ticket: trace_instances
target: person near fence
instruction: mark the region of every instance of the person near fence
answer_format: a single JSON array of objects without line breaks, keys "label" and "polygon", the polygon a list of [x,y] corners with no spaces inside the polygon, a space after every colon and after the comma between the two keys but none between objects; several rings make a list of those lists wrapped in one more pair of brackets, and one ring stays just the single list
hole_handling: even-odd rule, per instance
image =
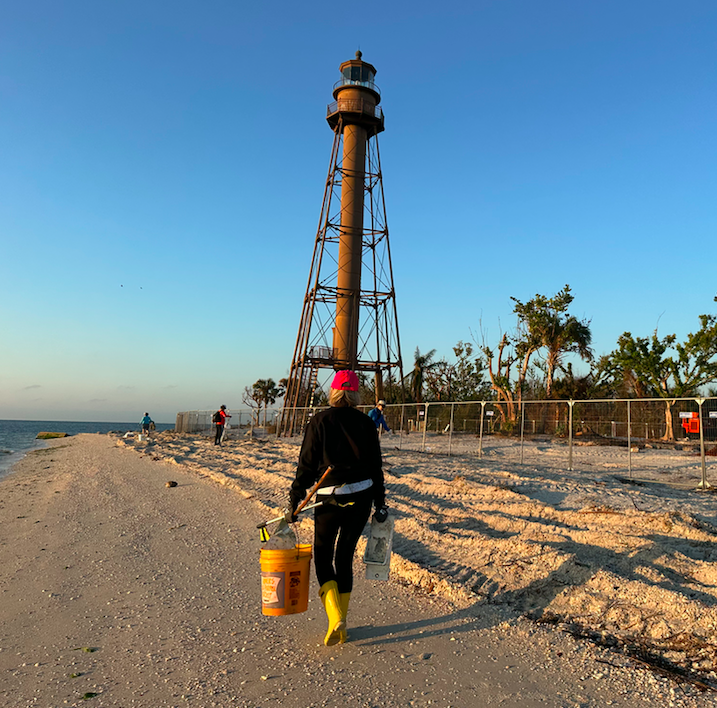
[{"label": "person near fence", "polygon": [[213,414],[213,421],[215,425],[215,439],[214,444],[221,446],[221,442],[227,418],[231,418],[231,415],[227,414],[225,405],[221,405],[220,409]]},{"label": "person near fence", "polygon": [[345,642],[347,637],[346,620],[350,597],[353,587],[353,559],[359,538],[374,506],[374,519],[383,523],[388,517],[381,453],[374,424],[369,417],[357,409],[360,402],[358,377],[354,371],[343,370],[336,373],[331,384],[328,409],[315,414],[307,425],[299,456],[296,474],[290,490],[290,509],[286,511],[288,521],[296,521],[295,511],[306,495],[307,490],[319,481],[329,467],[333,467],[316,492],[316,500],[323,503],[314,510],[314,565],[320,589],[319,593],[330,624],[323,643],[328,646]]},{"label": "person near fence", "polygon": [[385,400],[379,400],[375,408],[370,411],[368,415],[374,423],[377,431],[383,430],[387,432],[391,432],[383,413],[385,405]]}]

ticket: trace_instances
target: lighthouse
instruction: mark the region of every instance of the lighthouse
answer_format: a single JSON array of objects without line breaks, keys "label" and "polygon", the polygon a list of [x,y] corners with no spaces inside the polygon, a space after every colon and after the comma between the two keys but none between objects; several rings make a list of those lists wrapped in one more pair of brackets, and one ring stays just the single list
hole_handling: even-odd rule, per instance
[{"label": "lighthouse", "polygon": [[403,378],[396,303],[378,141],[378,135],[385,130],[380,90],[375,83],[376,68],[362,59],[362,53],[357,51],[354,59],[341,63],[340,76],[333,87],[333,101],[327,107],[326,119],[334,135],[330,162],[308,280],[284,403],[281,431],[290,435],[316,401],[317,393],[323,388],[322,371],[328,378],[335,370],[350,369],[373,377],[376,398],[383,398],[386,380],[399,387]]},{"label": "lighthouse", "polygon": [[368,140],[384,130],[384,123],[379,92],[374,82],[376,71],[372,65],[363,61],[361,52],[357,50],[355,58],[340,65],[341,78],[334,86],[333,94],[335,101],[329,106],[327,120],[334,131],[341,131],[343,136],[341,179],[340,238],[339,244],[336,317],[333,339],[337,368],[356,369],[358,364],[358,326],[364,228],[364,204],[367,144]]}]

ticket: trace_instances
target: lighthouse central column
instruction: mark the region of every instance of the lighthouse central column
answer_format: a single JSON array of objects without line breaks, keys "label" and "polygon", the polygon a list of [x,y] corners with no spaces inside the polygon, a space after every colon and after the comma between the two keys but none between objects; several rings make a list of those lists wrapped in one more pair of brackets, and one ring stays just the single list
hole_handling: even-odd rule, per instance
[{"label": "lighthouse central column", "polygon": [[367,132],[361,125],[349,124],[344,126],[343,135],[342,185],[341,190],[341,220],[337,288],[337,304],[334,337],[335,358],[344,365],[352,369],[356,368],[358,354],[359,302],[361,279],[363,232],[365,163]]}]

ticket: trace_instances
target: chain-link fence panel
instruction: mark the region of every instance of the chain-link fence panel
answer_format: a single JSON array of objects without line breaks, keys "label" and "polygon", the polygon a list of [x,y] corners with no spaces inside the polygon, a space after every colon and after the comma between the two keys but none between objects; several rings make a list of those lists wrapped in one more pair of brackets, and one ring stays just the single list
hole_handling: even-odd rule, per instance
[{"label": "chain-link fence panel", "polygon": [[[647,480],[685,486],[709,486],[709,479],[717,479],[717,399],[684,398],[680,399],[645,399],[505,402],[491,401],[411,403],[386,405],[383,413],[392,432],[379,431],[382,447],[400,451],[473,456],[484,459],[486,464],[517,463],[551,471],[570,470],[594,474],[609,473],[636,480]],[[271,412],[271,424],[267,423],[268,431],[288,430],[290,435],[300,436],[317,408],[297,408]],[[373,406],[362,406],[367,414]]]},{"label": "chain-link fence panel", "polygon": [[187,411],[176,413],[175,432],[188,433],[200,432],[211,429],[212,424],[211,420],[212,412],[206,411]]},{"label": "chain-link fence panel", "polygon": [[384,416],[388,425],[391,430],[390,434],[381,433],[381,444],[384,449],[389,446],[399,450],[423,451],[426,408],[424,404],[404,404],[402,405],[387,405],[384,409]]},{"label": "chain-link fence panel", "polygon": [[[260,427],[265,429],[268,434],[276,434],[276,419],[280,412],[278,410],[270,409],[258,411],[254,409],[227,409],[227,413],[231,416],[228,420],[228,434],[232,431],[244,431],[248,429]],[[211,418],[217,409],[210,411],[205,410],[185,411],[176,414],[175,432],[191,433],[210,432],[215,428]]]}]

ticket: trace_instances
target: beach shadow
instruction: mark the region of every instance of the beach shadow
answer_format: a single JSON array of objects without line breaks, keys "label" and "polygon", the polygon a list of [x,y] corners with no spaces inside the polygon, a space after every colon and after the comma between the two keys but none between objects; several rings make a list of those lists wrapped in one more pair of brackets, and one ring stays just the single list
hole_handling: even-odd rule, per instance
[{"label": "beach shadow", "polygon": [[396,465],[388,468],[386,474],[390,476],[398,476],[408,474],[413,474],[417,473],[418,469],[417,467],[404,465]]},{"label": "beach shadow", "polygon": [[509,522],[515,523],[518,519],[524,522],[528,522],[532,524],[537,524],[551,528],[562,529],[569,533],[573,533],[577,530],[575,526],[552,518],[545,518],[537,516],[533,517],[518,517],[500,512],[492,512],[491,516],[497,516],[502,518]]},{"label": "beach shadow", "polygon": [[472,537],[474,532],[479,532],[482,536],[494,539],[504,539],[519,535],[519,531],[512,532],[499,530],[481,520],[471,516],[467,516],[459,521],[440,522],[427,524],[429,529],[438,533],[459,536]]},{"label": "beach shadow", "polygon": [[[601,569],[626,580],[649,584],[683,596],[687,599],[699,601],[708,606],[717,606],[717,596],[693,587],[696,583],[693,579],[659,563],[658,559],[664,557],[667,548],[674,544],[674,538],[665,536],[654,536],[653,539],[660,539],[662,543],[655,542],[631,555],[569,540],[543,543],[543,547],[553,549],[569,556],[560,566],[543,578],[537,579],[526,586],[492,596],[489,602],[507,605],[534,618],[539,617],[560,593],[567,587],[577,588],[587,583]],[[643,567],[661,576],[662,580],[647,580],[643,571]]]},{"label": "beach shadow", "polygon": [[595,573],[597,569],[592,565],[569,557],[561,565],[546,576],[532,582],[528,586],[494,594],[488,601],[494,604],[506,605],[515,611],[527,615],[533,619],[539,618],[545,610],[566,587],[572,587],[576,588],[586,584]]},{"label": "beach shadow", "polygon": [[396,644],[446,635],[453,635],[482,630],[496,625],[496,619],[483,612],[474,606],[440,616],[382,626],[372,625],[366,625],[355,627],[349,627],[349,638],[351,643],[363,646],[375,646]]},{"label": "beach shadow", "polygon": [[519,492],[531,499],[550,507],[558,508],[568,495],[568,493],[555,490],[547,490],[543,489],[539,490],[533,489],[526,487]]},{"label": "beach shadow", "polygon": [[482,587],[488,578],[478,570],[468,565],[457,563],[453,560],[447,561],[439,554],[434,552],[419,541],[408,538],[399,534],[394,534],[393,547],[394,551],[406,560],[413,562],[440,577],[449,576],[455,579],[460,578],[460,583],[466,585],[470,588]]}]

